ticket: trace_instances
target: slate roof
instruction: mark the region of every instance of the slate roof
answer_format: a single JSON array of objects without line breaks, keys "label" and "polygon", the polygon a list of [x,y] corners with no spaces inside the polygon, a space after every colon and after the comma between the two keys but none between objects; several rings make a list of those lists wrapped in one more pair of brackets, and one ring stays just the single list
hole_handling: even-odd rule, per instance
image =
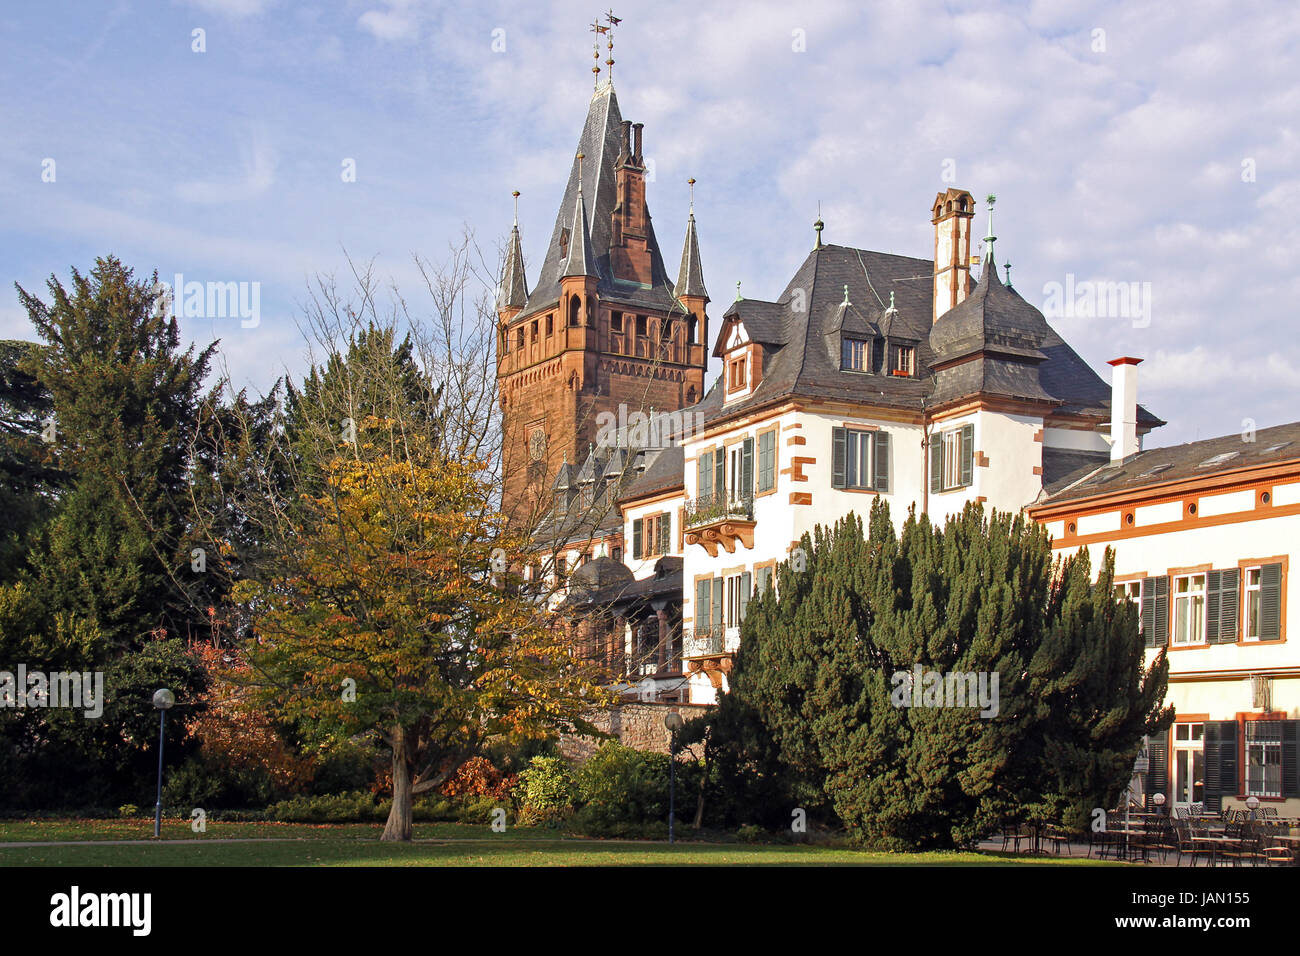
[{"label": "slate roof", "polygon": [[704,285],[694,216],[693,212],[689,215],[680,268],[674,291],[677,296],[699,296],[707,299],[707,292]]},{"label": "slate roof", "polygon": [[[651,257],[651,288],[612,279],[609,255],[612,214],[617,204],[615,162],[621,150],[622,118],[613,88],[607,82],[594,93],[574,157],[551,237],[534,287],[515,322],[552,308],[559,302],[560,284],[566,265],[561,256],[561,235],[566,230],[570,231],[570,250],[574,244],[573,227],[574,211],[578,204],[578,181],[581,176],[595,274],[599,276],[598,292],[602,300],[664,311],[674,307],[673,286],[668,277],[649,216],[647,211],[647,236]],[[577,152],[585,154],[580,165]]]},{"label": "slate roof", "polygon": [[1244,441],[1240,433],[1178,445],[1141,451],[1115,466],[1086,465],[1048,484],[1046,473],[1044,494],[1035,504],[1040,505],[1148,488],[1255,466],[1300,461],[1300,421],[1258,430],[1252,442]]},{"label": "slate roof", "polygon": [[[962,391],[983,388],[1053,403],[1063,411],[1109,418],[1111,387],[1058,336],[1039,311],[998,280],[995,268],[988,268],[966,300],[935,323],[932,319],[933,261],[828,244],[811,252],[774,303],[746,298],[731,304],[723,319],[738,314],[752,340],[764,345],[763,378],[751,396],[724,406],[720,379],[697,407],[712,422],[790,397],[829,399],[888,408],[919,409]],[[888,374],[888,356],[880,374],[846,371],[840,369],[839,326],[858,332],[864,326],[875,326],[894,343],[915,345],[916,375],[902,378]],[[930,373],[936,363],[973,356],[951,387],[932,390]],[[1139,405],[1139,427],[1154,427],[1164,422]],[[847,284],[851,310],[842,309]],[[892,293],[895,312],[888,311]]]},{"label": "slate roof", "polygon": [[497,309],[520,308],[526,303],[528,294],[519,228],[517,222],[512,226],[497,304]]},{"label": "slate roof", "polygon": [[639,452],[638,454],[645,462],[645,470],[627,483],[619,497],[620,502],[646,497],[663,492],[684,487],[684,448],[678,444],[661,450]]}]

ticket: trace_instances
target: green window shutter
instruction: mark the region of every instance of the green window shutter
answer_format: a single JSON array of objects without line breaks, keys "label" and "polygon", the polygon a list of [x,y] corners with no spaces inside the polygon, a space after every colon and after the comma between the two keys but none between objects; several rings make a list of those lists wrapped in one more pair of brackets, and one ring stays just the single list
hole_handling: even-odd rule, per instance
[{"label": "green window shutter", "polygon": [[1222,796],[1237,796],[1238,768],[1238,725],[1236,721],[1218,721],[1204,723],[1205,781],[1204,791],[1206,810],[1222,810]]},{"label": "green window shutter", "polygon": [[663,555],[667,555],[671,553],[671,513],[664,513],[659,520],[658,526],[659,554]]},{"label": "green window shutter", "polygon": [[1282,739],[1281,754],[1282,770],[1281,795],[1285,798],[1300,797],[1300,720],[1282,720]]},{"label": "green window shutter", "polygon": [[772,567],[764,567],[758,569],[756,573],[757,587],[757,593],[760,595],[771,587]]},{"label": "green window shutter", "polygon": [[1168,775],[1168,730],[1164,730],[1151,737],[1148,742],[1149,769],[1148,773],[1145,799],[1148,810],[1155,810],[1150,798],[1156,793],[1169,794]]},{"label": "green window shutter", "polygon": [[715,495],[721,499],[725,499],[727,491],[725,484],[725,449],[720,446],[715,449],[714,456],[714,475],[713,490]]},{"label": "green window shutter", "polygon": [[711,604],[711,579],[704,578],[697,581],[696,585],[697,589],[694,613],[695,630],[699,633],[707,633],[710,624]]},{"label": "green window shutter", "polygon": [[1222,571],[1212,570],[1206,573],[1206,637],[1208,643],[1218,643],[1221,607],[1221,598],[1220,591]]},{"label": "green window shutter", "polygon": [[712,494],[713,470],[713,451],[700,452],[697,462],[697,497],[701,500],[709,498]]},{"label": "green window shutter", "polygon": [[712,618],[713,628],[721,630],[723,623],[723,580],[720,576],[713,579],[712,594]]},{"label": "green window shutter", "polygon": [[1165,576],[1155,577],[1153,583],[1154,599],[1153,622],[1154,620],[1153,646],[1160,647],[1167,646],[1169,629],[1169,578]]},{"label": "green window shutter", "polygon": [[738,497],[744,499],[752,496],[754,489],[753,473],[754,457],[754,441],[751,436],[744,439],[742,450],[741,477],[741,488],[737,490]]},{"label": "green window shutter", "polygon": [[944,465],[943,459],[944,443],[942,432],[932,431],[929,440],[930,466],[930,493],[940,493],[943,489],[942,485]]},{"label": "green window shutter", "polygon": [[1155,577],[1148,577],[1143,579],[1141,587],[1140,604],[1140,621],[1145,647],[1155,647]]},{"label": "green window shutter", "polygon": [[1235,643],[1238,637],[1240,616],[1239,595],[1240,569],[1233,568],[1220,571],[1219,604],[1217,638],[1219,643]]},{"label": "green window shutter", "polygon": [[970,486],[973,482],[973,424],[962,425],[961,434],[961,481],[963,486]]},{"label": "green window shutter", "polygon": [[1261,570],[1259,640],[1280,640],[1281,564],[1262,565]]},{"label": "green window shutter", "polygon": [[751,596],[752,584],[752,580],[751,573],[747,571],[741,574],[740,597],[740,620],[743,621],[746,615],[748,604]]},{"label": "green window shutter", "polygon": [[846,428],[836,426],[833,430],[832,443],[832,484],[834,488],[844,488],[846,484]]},{"label": "green window shutter", "polygon": [[775,447],[776,431],[763,432],[759,437],[759,467],[758,490],[762,492],[771,490],[775,483]]},{"label": "green window shutter", "polygon": [[635,519],[633,522],[633,558],[639,561],[642,557],[643,547],[643,519]]},{"label": "green window shutter", "polygon": [[874,436],[874,487],[878,492],[885,493],[889,492],[889,467],[890,437],[888,433],[882,432],[876,432]]}]

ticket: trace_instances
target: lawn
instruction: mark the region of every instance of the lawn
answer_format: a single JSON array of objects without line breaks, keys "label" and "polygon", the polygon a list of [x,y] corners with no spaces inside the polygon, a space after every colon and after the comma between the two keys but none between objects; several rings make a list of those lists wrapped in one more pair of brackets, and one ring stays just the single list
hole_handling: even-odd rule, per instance
[{"label": "lawn", "polygon": [[512,828],[504,834],[493,834],[488,827],[449,823],[415,824],[415,840],[409,844],[380,844],[381,824],[314,825],[263,823],[209,823],[206,834],[194,834],[186,821],[165,821],[162,842],[111,843],[150,839],[153,820],[43,820],[0,823],[0,845],[0,866],[571,866],[686,865],[870,865],[945,866],[1030,865],[1104,865],[1088,859],[1018,858],[1000,854],[965,852],[889,854],[826,846],[685,842],[670,846],[662,842],[598,840],[570,837],[542,828]]}]

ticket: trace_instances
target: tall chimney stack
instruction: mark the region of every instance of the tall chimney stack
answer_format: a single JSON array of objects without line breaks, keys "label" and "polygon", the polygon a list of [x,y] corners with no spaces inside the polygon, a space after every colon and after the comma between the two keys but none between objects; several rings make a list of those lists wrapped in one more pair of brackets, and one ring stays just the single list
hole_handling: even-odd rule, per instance
[{"label": "tall chimney stack", "polygon": [[1137,366],[1143,359],[1125,356],[1108,361],[1113,368],[1110,429],[1111,437],[1111,461],[1119,462],[1139,452],[1137,432]]},{"label": "tall chimney stack", "polygon": [[642,145],[643,123],[638,122],[633,124],[634,138],[633,160],[637,166],[644,167]]},{"label": "tall chimney stack", "polygon": [[968,191],[952,188],[943,193],[938,193],[932,208],[932,222],[935,228],[933,321],[937,321],[941,316],[966,298],[970,289],[970,233],[974,212],[974,198]]}]

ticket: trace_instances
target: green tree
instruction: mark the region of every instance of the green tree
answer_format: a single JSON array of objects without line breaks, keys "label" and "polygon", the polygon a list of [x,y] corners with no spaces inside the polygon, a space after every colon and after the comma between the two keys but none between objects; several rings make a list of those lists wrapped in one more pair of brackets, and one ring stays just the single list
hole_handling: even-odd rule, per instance
[{"label": "green tree", "polygon": [[[1147,670],[1132,608],[1115,603],[1110,558],[1093,584],[1085,555],[1053,564],[1046,532],[1025,518],[969,506],[941,530],[911,513],[897,535],[884,502],[875,503],[866,536],[856,515],[804,539],[807,567],[802,574],[784,566],[777,574],[777,591],[751,603],[731,684],[716,717],[721,740],[771,741],[791,800],[819,785],[838,818],[866,843],[896,848],[961,846],[984,834],[1006,815],[1031,813],[1077,823],[1085,807],[1107,805],[1126,784],[1143,735],[1168,725],[1173,712],[1161,707],[1168,668],[1162,655]],[[982,675],[988,690],[996,674],[996,708],[934,706],[926,676],[915,699],[910,688],[917,667],[922,673]],[[761,770],[765,750],[754,743],[739,752]]]},{"label": "green tree", "polygon": [[87,276],[73,269],[70,290],[52,275],[47,285],[52,301],[48,304],[18,286],[20,299],[45,346],[19,366],[51,394],[57,423],[56,447],[59,465],[71,475],[71,484],[32,560],[37,589],[47,609],[67,611],[94,621],[111,649],[139,647],[159,626],[173,634],[185,633],[196,615],[175,578],[190,561],[180,544],[192,522],[189,482],[191,444],[201,418],[202,388],[215,345],[181,351],[178,324],[162,309],[156,281],[139,281],[117,258],[100,258]]}]

